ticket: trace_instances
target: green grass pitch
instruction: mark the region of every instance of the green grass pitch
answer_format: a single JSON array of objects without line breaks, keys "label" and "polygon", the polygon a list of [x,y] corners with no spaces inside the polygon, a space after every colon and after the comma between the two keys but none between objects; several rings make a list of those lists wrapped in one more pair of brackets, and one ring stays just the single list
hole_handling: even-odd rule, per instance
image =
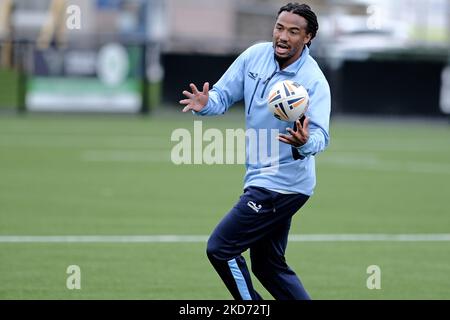
[{"label": "green grass pitch", "polygon": [[[208,235],[238,198],[242,190],[244,165],[175,165],[170,162],[170,152],[175,143],[170,140],[174,128],[193,130],[193,120],[203,120],[203,128],[243,128],[242,114],[233,114],[220,118],[196,118],[168,113],[151,117],[59,116],[26,115],[21,117],[6,116],[0,117],[0,236],[131,235]],[[330,149],[317,157],[318,185],[314,196],[294,218],[290,234],[450,234],[450,127],[444,123],[425,121],[360,120],[338,119],[332,121]],[[7,243],[0,241],[0,299],[227,299],[231,298],[206,258],[205,243]],[[289,242],[287,261],[297,273],[314,299],[450,299],[450,242],[392,242]],[[81,269],[81,290],[66,289],[66,267],[77,264]],[[381,290],[368,290],[366,268],[377,264],[381,269]],[[254,277],[256,287],[265,298],[271,298]]]}]

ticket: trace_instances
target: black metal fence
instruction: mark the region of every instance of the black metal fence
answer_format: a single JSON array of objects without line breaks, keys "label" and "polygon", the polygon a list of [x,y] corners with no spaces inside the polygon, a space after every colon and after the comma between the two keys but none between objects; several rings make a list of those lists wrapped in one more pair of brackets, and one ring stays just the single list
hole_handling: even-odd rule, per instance
[{"label": "black metal fence", "polygon": [[[329,82],[332,90],[333,114],[388,115],[438,117],[444,116],[440,106],[440,95],[442,88],[442,72],[448,64],[448,56],[430,57],[375,57],[364,60],[344,60],[337,66],[324,57],[317,59]],[[136,48],[134,58],[139,60],[136,68],[130,72],[134,78],[138,79],[141,97],[140,112],[148,112],[151,107],[150,100],[148,71],[149,61],[156,61],[156,65],[161,64],[164,76],[156,85],[161,87],[161,99],[153,100],[168,105],[177,106],[183,92],[191,81],[200,85],[207,81],[213,84],[219,79],[235,59],[237,55],[216,55],[177,53],[161,53],[158,44],[135,41],[123,44],[127,49]],[[13,45],[10,68],[6,72],[3,66],[0,72],[0,109],[5,107],[5,101],[14,101],[15,106],[7,105],[21,111],[27,110],[27,95],[32,78],[39,74],[43,69],[36,66],[36,58],[40,55],[34,42],[16,41]],[[53,64],[57,64],[55,56],[47,55],[44,69]],[[55,72],[62,77],[68,76],[64,70],[54,71],[44,70],[45,77]],[[108,39],[100,41],[94,41],[96,49],[114,39]],[[62,54],[67,53],[67,48],[53,50]],[[0,42],[1,49],[6,43]],[[9,98],[13,95],[14,99]]]},{"label": "black metal fence", "polygon": [[[444,115],[440,109],[441,73],[447,64],[445,58],[435,59],[370,59],[363,61],[344,60],[337,69],[326,59],[319,57],[318,61],[329,82],[332,92],[333,114],[389,115],[407,115],[433,117],[439,117]],[[162,58],[165,75],[163,82],[163,101],[168,104],[174,104],[182,97],[181,92],[187,88],[191,81],[200,85],[207,81],[213,84],[219,79],[235,59],[236,55],[227,55],[163,54]]]}]

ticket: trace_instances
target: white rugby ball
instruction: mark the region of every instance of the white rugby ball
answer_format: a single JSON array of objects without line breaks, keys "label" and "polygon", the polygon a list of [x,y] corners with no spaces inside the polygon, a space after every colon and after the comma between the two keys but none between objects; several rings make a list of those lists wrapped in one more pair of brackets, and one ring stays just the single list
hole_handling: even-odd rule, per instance
[{"label": "white rugby ball", "polygon": [[273,86],[269,94],[268,105],[270,112],[279,120],[289,122],[294,122],[302,117],[307,111],[309,103],[309,96],[307,90],[302,85],[290,80],[285,80],[277,83]]}]

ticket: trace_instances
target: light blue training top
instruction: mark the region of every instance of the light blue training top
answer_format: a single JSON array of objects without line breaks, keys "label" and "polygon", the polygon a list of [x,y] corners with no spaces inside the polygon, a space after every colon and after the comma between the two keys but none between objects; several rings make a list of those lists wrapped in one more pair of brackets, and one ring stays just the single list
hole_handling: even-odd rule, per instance
[{"label": "light blue training top", "polygon": [[[247,132],[251,131],[259,134],[248,134],[246,138],[246,174],[244,180],[244,187],[255,186],[286,193],[301,193],[307,195],[312,195],[316,184],[315,163],[315,155],[325,149],[329,142],[329,123],[331,108],[331,97],[329,85],[326,79],[315,60],[309,54],[309,48],[305,46],[300,58],[282,71],[275,59],[272,43],[260,43],[249,48],[239,56],[210,91],[208,103],[197,115],[208,116],[224,114],[232,105],[242,100],[245,102],[246,126]],[[271,89],[278,81],[291,80],[304,86],[308,92],[310,99],[309,106],[306,115],[310,120],[309,124],[310,136],[307,144],[297,149],[304,159],[294,160],[292,147],[277,140],[277,133],[287,133],[286,127],[293,128],[294,123],[283,122],[275,118],[268,108],[267,100]]]}]

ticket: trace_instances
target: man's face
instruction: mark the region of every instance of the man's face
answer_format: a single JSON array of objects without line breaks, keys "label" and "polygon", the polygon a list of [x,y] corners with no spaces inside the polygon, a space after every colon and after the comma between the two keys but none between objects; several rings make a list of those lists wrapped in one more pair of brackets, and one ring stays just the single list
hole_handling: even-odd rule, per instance
[{"label": "man's face", "polygon": [[306,32],[307,23],[306,19],[294,13],[288,12],[282,12],[279,16],[276,22],[273,33],[273,43],[275,52],[275,56],[282,69],[287,67],[299,58],[305,45],[311,40],[311,35]]}]

